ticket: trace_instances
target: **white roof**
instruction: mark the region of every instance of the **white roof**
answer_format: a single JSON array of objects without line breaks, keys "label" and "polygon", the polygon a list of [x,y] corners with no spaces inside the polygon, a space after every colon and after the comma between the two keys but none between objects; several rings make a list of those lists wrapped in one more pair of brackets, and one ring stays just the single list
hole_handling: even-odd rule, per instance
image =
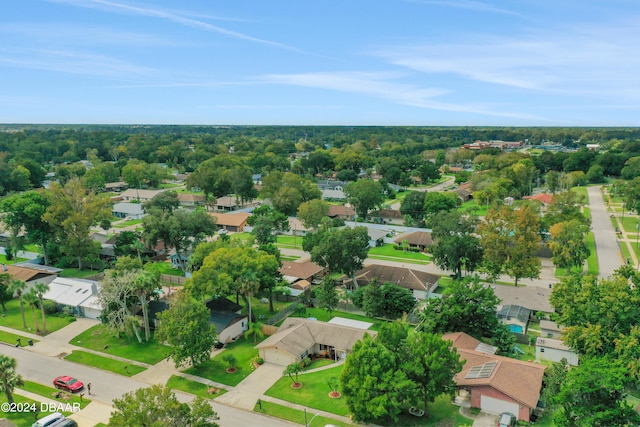
[{"label": "white roof", "polygon": [[141,203],[133,203],[121,202],[113,204],[112,212],[119,212],[124,213],[130,215],[140,215],[144,213]]},{"label": "white roof", "polygon": [[373,323],[344,318],[342,317],[333,317],[328,323],[360,329],[366,330],[370,328],[373,324]]},{"label": "white roof", "polygon": [[99,283],[94,281],[80,279],[66,278],[62,278],[58,277],[49,283],[49,290],[44,294],[43,298],[55,301],[58,304],[76,307],[83,305],[87,300],[97,294],[99,287]]}]

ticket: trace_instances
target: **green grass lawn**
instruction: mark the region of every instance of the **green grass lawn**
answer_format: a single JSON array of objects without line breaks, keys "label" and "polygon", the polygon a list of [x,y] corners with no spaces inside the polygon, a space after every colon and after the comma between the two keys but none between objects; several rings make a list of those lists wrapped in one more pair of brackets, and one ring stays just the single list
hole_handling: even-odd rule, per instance
[{"label": "green grass lawn", "polygon": [[[274,403],[262,401],[260,404],[256,403],[253,411],[286,420],[303,425],[305,424],[305,415],[304,411],[292,408]],[[306,415],[308,425],[311,427],[322,427],[326,425],[333,425],[341,427],[355,427],[355,424],[349,424],[333,419],[321,416],[315,416],[313,410],[309,410]]]},{"label": "green grass lawn", "polygon": [[185,392],[208,399],[213,399],[227,392],[225,389],[218,389],[199,382],[175,375],[172,375],[167,383],[168,388]]},{"label": "green grass lawn", "polygon": [[[16,344],[18,339],[21,339],[21,343],[23,347],[28,345],[28,340],[29,338],[8,332],[2,331],[0,331],[0,342],[4,342],[12,345]],[[33,340],[34,343],[38,342],[38,340]]]},{"label": "green grass lawn", "polygon": [[24,258],[14,257],[13,258],[12,260],[7,260],[6,255],[2,254],[0,254],[0,263],[9,265],[14,264],[18,262],[26,261],[28,259]]},{"label": "green grass lawn", "polygon": [[[20,310],[19,299],[12,299],[5,304],[7,311],[0,316],[0,325],[6,327],[25,332],[36,333],[34,317],[30,308],[25,303],[25,318],[28,329],[24,329]],[[58,330],[69,324],[69,321],[63,317],[58,317],[51,315],[45,315],[48,334]],[[40,328],[43,327],[41,313],[37,308],[36,311],[37,321]],[[26,340],[22,343],[26,345]]]},{"label": "green grass lawn", "polygon": [[92,353],[81,351],[74,351],[64,358],[66,360],[98,368],[116,373],[125,376],[132,376],[145,370],[145,368],[132,364],[107,357],[98,355]]},{"label": "green grass lawn", "polygon": [[299,375],[298,380],[304,385],[298,389],[291,388],[292,381],[288,376],[284,376],[265,392],[266,395],[313,408],[344,416],[349,415],[349,410],[347,406],[345,398],[332,399],[328,394],[330,390],[328,384],[328,380],[333,377],[338,377],[342,371],[343,365],[332,368],[311,373],[304,373]]},{"label": "green grass lawn", "polygon": [[71,278],[80,278],[80,279],[89,277],[94,276],[100,273],[100,271],[87,269],[80,270],[77,268],[65,268],[59,274],[60,277]]},{"label": "green grass lawn", "polygon": [[589,232],[586,237],[586,243],[591,252],[587,260],[587,273],[589,274],[598,275],[599,271],[598,259],[595,244],[595,238],[593,232]]},{"label": "green grass lawn", "polygon": [[302,236],[279,235],[278,234],[276,243],[278,247],[295,248],[302,249],[302,240],[303,240]]},{"label": "green grass lawn", "polygon": [[160,272],[158,273],[163,274],[175,276],[184,277],[184,273],[181,269],[173,268],[170,262],[154,262],[145,264],[145,268],[150,270]]},{"label": "green grass lawn", "polygon": [[132,360],[141,362],[153,365],[166,358],[169,352],[170,348],[164,345],[157,343],[153,338],[148,342],[139,343],[135,338],[131,338],[124,337],[120,338],[112,336],[105,325],[97,325],[74,337],[70,342],[71,344]]},{"label": "green grass lawn", "polygon": [[236,239],[243,241],[247,241],[253,237],[250,232],[244,232],[240,233],[232,233],[230,234],[230,238],[235,240]]},{"label": "green grass lawn", "polygon": [[115,228],[122,228],[135,225],[141,224],[143,221],[142,219],[133,219],[131,220],[124,221],[111,225]]},{"label": "green grass lawn", "polygon": [[398,250],[391,244],[386,244],[382,246],[370,248],[368,255],[369,258],[392,259],[395,261],[402,262],[422,264],[427,264],[431,258],[431,257],[424,253],[420,252],[414,252]]},{"label": "green grass lawn", "polygon": [[479,216],[485,216],[486,214],[487,208],[486,204],[480,205],[477,203],[475,199],[471,199],[466,202],[462,203],[462,205],[458,208],[464,212],[470,212],[475,214]]},{"label": "green grass lawn", "polygon": [[372,323],[374,324],[369,328],[372,330],[378,330],[379,326],[383,321],[364,316],[362,315],[338,311],[333,311],[330,316],[326,310],[318,308],[306,308],[304,312],[300,311],[296,311],[289,317],[313,317],[320,321],[327,322],[334,317],[340,317]]},{"label": "green grass lawn", "polygon": [[626,215],[624,218],[620,217],[624,231],[627,233],[629,238],[635,238],[637,233],[640,229],[640,218],[634,216],[630,217]]},{"label": "green grass lawn", "polygon": [[25,251],[37,253],[42,253],[42,250],[40,245],[32,243],[30,243],[24,245]]},{"label": "green grass lawn", "polygon": [[[235,342],[228,345],[223,352],[196,368],[194,367],[188,368],[183,372],[202,377],[220,383],[231,386],[235,386],[250,374],[255,369],[252,363],[252,359],[258,355],[258,351],[254,347],[253,339],[248,340],[241,338]],[[230,374],[225,371],[230,366],[222,359],[229,351],[237,358],[237,371]]]},{"label": "green grass lawn", "polygon": [[442,395],[436,398],[434,402],[429,404],[428,409],[428,418],[416,417],[404,411],[400,417],[399,422],[395,424],[396,426],[409,427],[469,427],[473,424],[473,420],[466,418],[459,413],[459,407],[452,404],[450,395]]},{"label": "green grass lawn", "polygon": [[19,388],[23,390],[31,392],[47,398],[52,400],[64,403],[78,403],[81,409],[85,407],[92,401],[84,397],[81,400],[79,394],[66,394],[66,396],[72,396],[68,399],[58,398],[55,396],[60,392],[53,387],[48,386],[37,383],[30,381],[25,381],[25,384]]},{"label": "green grass lawn", "polygon": [[[3,412],[1,416],[7,419],[19,427],[31,427],[34,422],[38,419],[49,414],[50,413],[39,413],[35,414],[29,411],[20,413],[14,412]],[[13,396],[16,403],[34,405],[38,411],[40,408],[40,403],[25,397],[19,395],[14,392]],[[0,394],[0,403],[6,403],[7,399],[4,392]]]},{"label": "green grass lawn", "polygon": [[[287,307],[293,303],[291,302],[276,301],[275,296],[274,297],[273,305],[274,309],[274,313],[269,311],[269,302],[262,303],[259,298],[252,298],[252,313],[257,320],[261,322],[271,317],[281,310]],[[244,302],[241,298],[238,303],[243,306],[242,314],[248,314],[248,310],[244,304]]]}]

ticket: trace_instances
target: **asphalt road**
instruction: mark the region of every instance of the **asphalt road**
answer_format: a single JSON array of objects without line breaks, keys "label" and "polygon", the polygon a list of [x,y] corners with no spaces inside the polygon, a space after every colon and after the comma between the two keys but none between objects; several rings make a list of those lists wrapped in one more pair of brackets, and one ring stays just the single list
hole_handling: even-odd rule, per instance
[{"label": "asphalt road", "polygon": [[[0,353],[15,358],[18,362],[16,371],[26,379],[51,386],[53,378],[59,375],[72,375],[85,383],[92,382],[92,400],[100,401],[110,405],[113,399],[118,398],[126,393],[150,385],[135,380],[98,369],[39,354],[29,350],[0,344]],[[220,417],[219,425],[223,427],[239,427],[254,426],[277,427],[289,427],[297,425],[281,420],[238,409],[212,402],[212,407]],[[175,393],[180,401],[189,401],[193,397],[183,393]]]},{"label": "asphalt road", "polygon": [[587,187],[592,223],[592,230],[594,234],[599,267],[599,277],[607,277],[612,275],[614,271],[622,265],[623,261],[620,249],[618,245],[614,228],[611,222],[610,215],[606,208],[601,191],[601,186]]}]

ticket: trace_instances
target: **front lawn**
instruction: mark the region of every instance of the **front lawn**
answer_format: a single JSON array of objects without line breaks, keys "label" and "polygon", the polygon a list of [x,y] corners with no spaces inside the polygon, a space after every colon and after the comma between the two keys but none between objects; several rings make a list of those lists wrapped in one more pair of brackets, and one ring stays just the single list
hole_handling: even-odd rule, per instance
[{"label": "front lawn", "polygon": [[431,257],[422,252],[413,252],[396,249],[394,245],[390,244],[386,244],[382,246],[371,248],[368,253],[368,258],[379,259],[388,259],[401,262],[420,264],[428,264]]},{"label": "front lawn", "polygon": [[227,392],[227,390],[209,386],[200,382],[195,381],[176,375],[172,375],[166,385],[168,388],[178,390],[208,399],[213,399]]},{"label": "front lawn", "polygon": [[109,371],[125,376],[132,376],[145,370],[146,368],[133,364],[83,351],[74,351],[64,358],[66,360],[90,366]]},{"label": "front lawn", "polygon": [[86,398],[80,398],[79,394],[66,393],[61,397],[55,397],[61,392],[53,387],[52,387],[29,381],[25,381],[25,384],[19,388],[26,391],[37,394],[52,400],[66,404],[67,403],[73,404],[78,403],[82,409],[87,406],[92,401]]},{"label": "front lawn", "polygon": [[[24,307],[25,319],[28,328],[24,330],[19,301],[18,299],[13,299],[5,303],[7,311],[2,313],[0,319],[0,325],[6,327],[25,332],[36,333],[34,317],[30,307],[26,303]],[[46,320],[47,332],[50,333],[58,330],[69,324],[69,320],[64,317],[59,317],[52,315],[46,315]],[[40,310],[36,309],[36,314],[38,326],[42,328],[43,324]],[[26,344],[26,339],[24,339],[23,345]],[[15,340],[9,343],[15,344]]]},{"label": "front lawn", "polygon": [[[0,331],[0,342],[8,343],[9,344],[14,345],[16,344],[18,339],[22,340],[21,341],[21,346],[23,347],[28,345],[28,342],[29,338],[8,332],[2,331]],[[34,343],[38,342],[37,340],[33,340]]]},{"label": "front lawn", "polygon": [[167,358],[170,348],[164,345],[157,343],[153,338],[148,342],[139,343],[135,338],[131,338],[125,337],[119,338],[111,334],[105,325],[100,324],[93,327],[73,338],[70,343],[74,345],[136,361],[153,365]]},{"label": "front lawn", "polygon": [[122,221],[112,225],[115,228],[122,228],[135,225],[141,224],[143,221],[142,219],[134,219],[132,220]]},{"label": "front lawn", "polygon": [[14,264],[18,262],[26,261],[28,259],[24,258],[19,258],[14,256],[12,259],[13,260],[8,260],[4,254],[0,254],[0,263],[5,264],[10,264],[8,265]]},{"label": "front lawn", "polygon": [[[300,424],[305,424],[305,415],[304,411],[273,403],[264,401],[255,404],[254,411],[259,413],[268,415]],[[355,424],[348,424],[334,419],[321,416],[315,416],[312,411],[307,411],[306,420],[310,427],[322,427],[328,425],[333,425],[341,427],[355,427]]]},{"label": "front lawn", "polygon": [[302,248],[302,243],[303,239],[302,236],[279,235],[277,237],[277,247],[296,248]]},{"label": "front lawn", "polygon": [[84,269],[80,270],[77,268],[64,268],[59,274],[60,277],[69,278],[74,278],[85,279],[89,277],[94,276],[100,273],[102,271],[96,270]]},{"label": "front lawn", "polygon": [[[231,386],[235,386],[250,374],[255,369],[252,363],[252,359],[258,355],[258,350],[254,349],[253,339],[248,340],[241,338],[237,341],[226,346],[225,350],[200,366],[188,368],[183,372],[202,377],[220,383]],[[237,358],[237,371],[230,374],[225,371],[230,366],[222,358],[230,352]]]},{"label": "front lawn", "polygon": [[344,397],[334,399],[328,396],[330,389],[328,385],[328,380],[333,377],[339,377],[344,365],[340,365],[330,369],[309,373],[299,373],[298,380],[304,385],[298,389],[291,388],[292,381],[288,376],[284,376],[265,392],[265,395],[281,399],[286,401],[303,405],[343,416],[348,416],[349,410]]},{"label": "front lawn", "polygon": [[[18,427],[31,427],[36,420],[50,414],[48,413],[40,413],[40,402],[35,401],[17,394],[14,391],[13,396],[15,404],[30,405],[28,406],[35,405],[36,413],[30,411],[22,412],[2,412],[2,417],[7,419]],[[7,403],[7,398],[4,392],[0,394],[0,403]]]}]

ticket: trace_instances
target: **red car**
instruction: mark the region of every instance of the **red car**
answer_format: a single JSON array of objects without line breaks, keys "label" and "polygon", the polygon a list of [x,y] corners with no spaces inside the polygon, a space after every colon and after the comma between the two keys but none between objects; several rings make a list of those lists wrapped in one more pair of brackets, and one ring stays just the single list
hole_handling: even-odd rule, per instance
[{"label": "red car", "polygon": [[82,382],[70,376],[59,376],[53,380],[54,387],[74,393],[79,391],[83,389],[84,385]]}]

